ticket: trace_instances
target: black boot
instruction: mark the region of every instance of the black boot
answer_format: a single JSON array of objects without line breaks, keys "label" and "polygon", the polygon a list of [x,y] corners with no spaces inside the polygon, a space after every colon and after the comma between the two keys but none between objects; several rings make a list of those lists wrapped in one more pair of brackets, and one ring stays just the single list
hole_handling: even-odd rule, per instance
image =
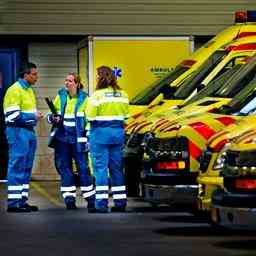
[{"label": "black boot", "polygon": [[29,209],[31,210],[29,211],[38,211],[39,210],[38,206],[34,205],[29,205],[27,202],[24,206],[28,208]]},{"label": "black boot", "polygon": [[30,212],[32,211],[28,208],[29,207],[23,206],[19,207],[9,207],[7,208],[7,212],[19,213]]},{"label": "black boot", "polygon": [[90,200],[89,202],[88,200],[87,207],[88,213],[94,213],[95,211],[95,200]]},{"label": "black boot", "polygon": [[76,206],[75,202],[70,202],[66,204],[66,209],[69,210],[77,210],[77,206]]}]

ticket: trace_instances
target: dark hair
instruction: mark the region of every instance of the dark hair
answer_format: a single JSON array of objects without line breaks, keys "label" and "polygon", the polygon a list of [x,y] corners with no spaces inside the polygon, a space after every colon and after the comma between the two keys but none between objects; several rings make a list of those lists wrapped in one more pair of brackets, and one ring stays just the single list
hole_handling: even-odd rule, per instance
[{"label": "dark hair", "polygon": [[97,70],[98,79],[96,87],[97,91],[99,89],[108,88],[106,87],[110,86],[115,90],[121,89],[120,88],[118,84],[117,85],[117,80],[113,73],[112,69],[110,67],[104,66],[100,66],[102,67],[98,67]]},{"label": "dark hair", "polygon": [[68,72],[68,75],[72,75],[74,78],[75,83],[79,84],[78,85],[78,87],[76,88],[81,89],[85,88],[83,87],[85,86],[81,83],[81,79],[79,75],[74,72],[70,72],[69,74]]},{"label": "dark hair", "polygon": [[25,73],[26,74],[30,74],[30,73],[32,69],[36,69],[37,67],[34,63],[30,62],[29,62],[22,64],[19,70],[19,78],[24,78]]}]

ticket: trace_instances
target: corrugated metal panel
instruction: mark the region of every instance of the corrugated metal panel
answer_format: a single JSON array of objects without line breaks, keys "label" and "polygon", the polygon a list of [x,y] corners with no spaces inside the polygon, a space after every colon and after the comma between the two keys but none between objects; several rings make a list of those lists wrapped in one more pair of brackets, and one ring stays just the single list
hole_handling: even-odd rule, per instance
[{"label": "corrugated metal panel", "polygon": [[104,34],[149,35],[213,35],[227,26],[233,24],[233,15],[236,10],[256,9],[256,1],[248,0],[217,0],[213,1],[199,0],[129,0],[125,1],[121,0],[90,0],[86,1],[80,0],[17,0],[9,0],[7,9],[3,19],[4,23],[8,29],[8,34],[50,34],[73,35]]},{"label": "corrugated metal panel", "polygon": [[[42,111],[46,114],[48,112],[48,108],[44,100],[45,97],[49,96],[53,99],[56,95],[58,90],[64,85],[64,79],[69,72],[77,72],[77,45],[72,43],[31,43],[29,46],[29,61],[33,62],[38,66],[39,74],[39,79],[37,83],[34,87],[35,92],[37,97],[38,109]],[[33,177],[44,179],[54,179],[58,177],[53,162],[53,151],[47,147],[47,144],[50,127],[47,122],[44,120],[39,122],[37,127],[38,145],[34,167]]]},{"label": "corrugated metal panel", "polygon": [[[68,43],[32,43],[29,47],[29,59],[38,65],[39,73],[39,78],[38,85],[34,88],[41,92],[43,88],[50,89],[54,89],[53,92],[55,96],[57,92],[57,89],[63,86],[63,82],[66,75],[69,72],[77,71],[77,59],[76,44]],[[50,95],[40,94],[40,98]]]},{"label": "corrugated metal panel", "polygon": [[3,34],[5,30],[4,27],[3,18],[4,12],[6,8],[6,2],[7,1],[4,0],[0,1],[0,35],[2,32]]}]

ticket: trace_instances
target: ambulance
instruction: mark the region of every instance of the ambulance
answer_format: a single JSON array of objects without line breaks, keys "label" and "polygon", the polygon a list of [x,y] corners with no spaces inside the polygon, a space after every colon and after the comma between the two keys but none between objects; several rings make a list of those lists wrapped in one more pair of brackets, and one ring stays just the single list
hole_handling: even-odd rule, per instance
[{"label": "ambulance", "polygon": [[213,205],[211,211],[211,219],[215,224],[230,228],[252,229],[256,230],[256,171],[256,129],[253,134],[251,131],[235,140],[226,152],[225,161],[223,168],[223,188],[215,190],[212,197],[212,201]]},{"label": "ambulance", "polygon": [[[138,192],[139,171],[137,170],[141,168],[142,152],[141,143],[145,133],[149,132],[154,123],[156,123],[155,127],[166,125],[175,120],[188,116],[208,111],[214,108],[217,108],[228,102],[231,99],[220,98],[216,99],[212,98],[208,98],[205,96],[214,96],[214,92],[223,86],[228,88],[229,83],[225,83],[230,79],[230,84],[233,84],[233,80],[239,80],[239,74],[233,76],[239,69],[247,59],[255,53],[256,49],[256,36],[252,36],[247,38],[243,38],[235,41],[223,48],[215,52],[195,73],[191,78],[184,82],[184,83],[177,91],[176,97],[180,96],[179,105],[186,99],[183,108],[179,109],[171,107],[171,103],[177,104],[177,101],[170,101],[162,105],[169,104],[168,109],[160,111],[161,107],[159,105],[159,110],[152,114],[153,105],[150,110],[150,116],[147,117],[146,111],[134,121],[128,123],[126,127],[126,143],[124,152],[125,162],[125,170],[128,186],[128,190],[133,187]],[[192,97],[189,97],[197,87],[203,85],[204,88]],[[239,84],[235,83],[237,87],[236,91],[239,90]],[[232,79],[229,77],[235,77]]]},{"label": "ambulance", "polygon": [[[252,36],[233,41],[221,48],[211,55],[209,59],[202,64],[200,68],[198,68],[190,78],[183,82],[170,100],[163,101],[161,104],[152,104],[139,114],[137,114],[135,119],[128,120],[126,128],[126,134],[143,129],[142,133],[147,131],[149,125],[159,118],[168,116],[174,112],[173,110],[190,104],[207,96],[214,90],[214,86],[206,86],[212,81],[228,70],[236,65],[244,62],[244,57],[252,56],[256,50],[256,36]],[[197,94],[201,89],[203,91]],[[203,112],[203,108],[199,108]],[[140,128],[141,124],[143,128]],[[185,109],[182,113],[187,109]]]},{"label": "ambulance", "polygon": [[256,11],[240,11],[235,13],[235,24],[227,28],[218,34],[212,39],[207,43],[191,54],[189,58],[184,60],[178,65],[168,74],[160,80],[155,82],[150,86],[147,87],[142,91],[135,96],[130,102],[130,106],[131,113],[133,113],[135,118],[146,106],[151,105],[161,105],[165,100],[172,99],[176,89],[198,69],[211,55],[214,52],[222,46],[236,39],[249,36],[256,35]]},{"label": "ambulance", "polygon": [[[144,138],[144,160],[145,162],[142,174],[142,181],[145,199],[151,202],[159,202],[164,201],[196,204],[197,200],[198,190],[197,178],[199,170],[199,164],[200,158],[206,148],[207,142],[213,135],[239,120],[245,115],[247,115],[255,108],[255,104],[251,104],[255,102],[256,92],[256,81],[254,80],[256,72],[256,55],[247,64],[242,66],[237,74],[233,78],[232,86],[225,86],[214,93],[215,100],[225,98],[229,101],[220,108],[212,110],[211,113],[207,113],[188,117],[182,119],[177,122],[173,121],[166,125],[159,125],[151,130],[155,131],[147,134]],[[201,101],[198,106],[202,103],[203,108],[207,101]]]},{"label": "ambulance", "polygon": [[256,125],[256,114],[243,117],[238,121],[212,136],[207,143],[206,149],[202,155],[200,159],[200,163],[199,174],[197,181],[199,185],[198,204],[198,210],[209,213],[211,209],[211,201],[212,193],[218,188],[223,188],[223,183],[222,170],[224,165],[226,153],[227,150],[233,141],[245,134],[248,136],[255,133]]}]

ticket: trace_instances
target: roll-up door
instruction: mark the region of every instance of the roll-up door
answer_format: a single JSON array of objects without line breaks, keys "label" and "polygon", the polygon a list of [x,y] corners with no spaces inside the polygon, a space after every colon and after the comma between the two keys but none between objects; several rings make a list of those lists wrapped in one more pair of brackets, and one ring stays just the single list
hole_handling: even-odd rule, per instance
[{"label": "roll-up door", "polygon": [[[77,72],[77,45],[74,43],[57,43],[31,43],[29,46],[29,61],[33,62],[37,65],[39,73],[39,79],[37,83],[34,87],[37,99],[37,108],[46,114],[48,112],[48,108],[44,100],[45,97],[49,97],[53,99],[56,95],[58,90],[64,85],[64,79],[69,72]],[[54,165],[53,156],[53,152],[47,145],[48,138],[50,127],[45,119],[37,125],[38,145],[34,165],[33,178],[40,179],[49,180],[58,178]]]}]

